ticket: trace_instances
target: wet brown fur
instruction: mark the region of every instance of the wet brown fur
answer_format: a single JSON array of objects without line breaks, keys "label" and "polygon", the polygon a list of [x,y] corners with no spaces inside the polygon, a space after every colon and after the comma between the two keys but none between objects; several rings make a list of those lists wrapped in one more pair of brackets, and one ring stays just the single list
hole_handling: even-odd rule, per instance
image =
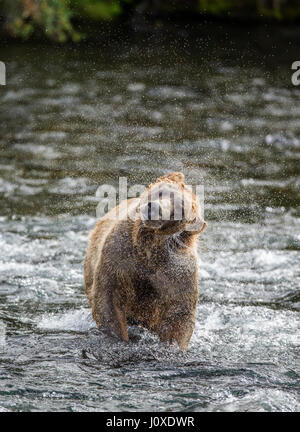
[{"label": "wet brown fur", "polygon": [[[198,272],[196,248],[196,241],[199,234],[206,227],[205,222],[201,229],[197,226],[194,231],[185,231],[183,222],[175,234],[165,234],[145,226],[141,219],[131,221],[124,213],[126,202],[124,201],[116,208],[121,216],[118,220],[111,218],[110,212],[98,221],[91,235],[84,266],[86,292],[96,324],[125,341],[129,340],[127,330],[127,320],[132,321],[158,334],[162,341],[171,342],[176,341],[182,349],[186,349],[194,329],[196,306],[198,299]],[[175,172],[162,177],[149,186],[148,190],[159,182],[173,183],[184,189],[183,174]],[[193,194],[193,209],[195,220],[200,218],[198,202]],[[127,201],[127,205],[133,208],[138,206],[140,198],[134,198]]]}]

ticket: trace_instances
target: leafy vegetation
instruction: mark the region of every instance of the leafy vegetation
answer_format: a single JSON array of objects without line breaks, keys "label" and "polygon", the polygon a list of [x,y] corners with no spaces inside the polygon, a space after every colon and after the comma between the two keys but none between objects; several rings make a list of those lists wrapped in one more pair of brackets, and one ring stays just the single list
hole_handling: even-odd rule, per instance
[{"label": "leafy vegetation", "polygon": [[61,0],[2,0],[2,20],[4,23],[4,29],[9,35],[22,38],[27,39],[35,33],[40,36],[43,35],[50,39],[60,42],[64,42],[69,39],[75,41],[79,40],[79,34],[75,31],[71,21],[72,14],[69,1]]},{"label": "leafy vegetation", "polygon": [[155,22],[156,19],[166,18],[170,20],[177,14],[183,11],[188,15],[220,17],[224,18],[284,20],[300,20],[300,5],[298,0],[0,0],[0,13],[2,25],[2,33],[15,37],[26,39],[33,36],[44,37],[59,42],[64,42],[68,40],[77,41],[83,36],[77,31],[78,22],[83,23],[93,22],[99,25],[103,22],[137,16],[142,16]]}]

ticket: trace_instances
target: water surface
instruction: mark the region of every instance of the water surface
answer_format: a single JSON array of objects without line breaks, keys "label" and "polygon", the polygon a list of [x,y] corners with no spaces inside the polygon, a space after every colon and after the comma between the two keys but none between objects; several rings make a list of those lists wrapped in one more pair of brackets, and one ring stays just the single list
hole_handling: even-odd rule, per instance
[{"label": "water surface", "polygon": [[[94,46],[60,47],[29,45],[9,45],[0,48],[0,57],[7,62],[7,86],[0,89],[1,152],[0,169],[0,410],[19,411],[172,410],[203,411],[299,411],[299,386],[300,184],[300,89],[291,85],[289,51],[266,42],[259,32],[256,42],[245,34],[221,38],[218,32],[179,33],[176,38],[166,36],[130,39],[121,37]],[[89,230],[95,225],[96,189],[102,182],[117,185],[119,176],[127,176],[129,184],[150,182],[170,170],[184,171],[188,183],[205,185],[205,217],[209,225],[199,244],[199,301],[196,326],[188,352],[182,353],[175,347],[166,347],[152,334],[140,328],[130,327],[131,343],[125,344],[107,339],[97,331],[91,317],[84,292],[83,263]]]}]

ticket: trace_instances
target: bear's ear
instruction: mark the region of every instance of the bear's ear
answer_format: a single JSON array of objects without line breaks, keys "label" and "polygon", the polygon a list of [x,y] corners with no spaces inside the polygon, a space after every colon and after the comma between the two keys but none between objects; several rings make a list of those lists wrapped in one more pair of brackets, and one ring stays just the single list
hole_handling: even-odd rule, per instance
[{"label": "bear's ear", "polygon": [[168,180],[179,183],[183,183],[184,181],[184,174],[180,172],[171,172],[161,177],[156,180],[157,182],[165,180]]}]

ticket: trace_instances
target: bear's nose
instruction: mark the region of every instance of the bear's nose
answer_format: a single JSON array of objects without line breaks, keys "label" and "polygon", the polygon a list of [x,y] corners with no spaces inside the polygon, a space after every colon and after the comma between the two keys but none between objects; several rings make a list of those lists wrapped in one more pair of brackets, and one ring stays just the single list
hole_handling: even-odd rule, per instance
[{"label": "bear's nose", "polygon": [[149,201],[147,207],[148,220],[159,220],[159,219],[162,215],[162,211],[161,207],[159,203],[155,201]]}]

